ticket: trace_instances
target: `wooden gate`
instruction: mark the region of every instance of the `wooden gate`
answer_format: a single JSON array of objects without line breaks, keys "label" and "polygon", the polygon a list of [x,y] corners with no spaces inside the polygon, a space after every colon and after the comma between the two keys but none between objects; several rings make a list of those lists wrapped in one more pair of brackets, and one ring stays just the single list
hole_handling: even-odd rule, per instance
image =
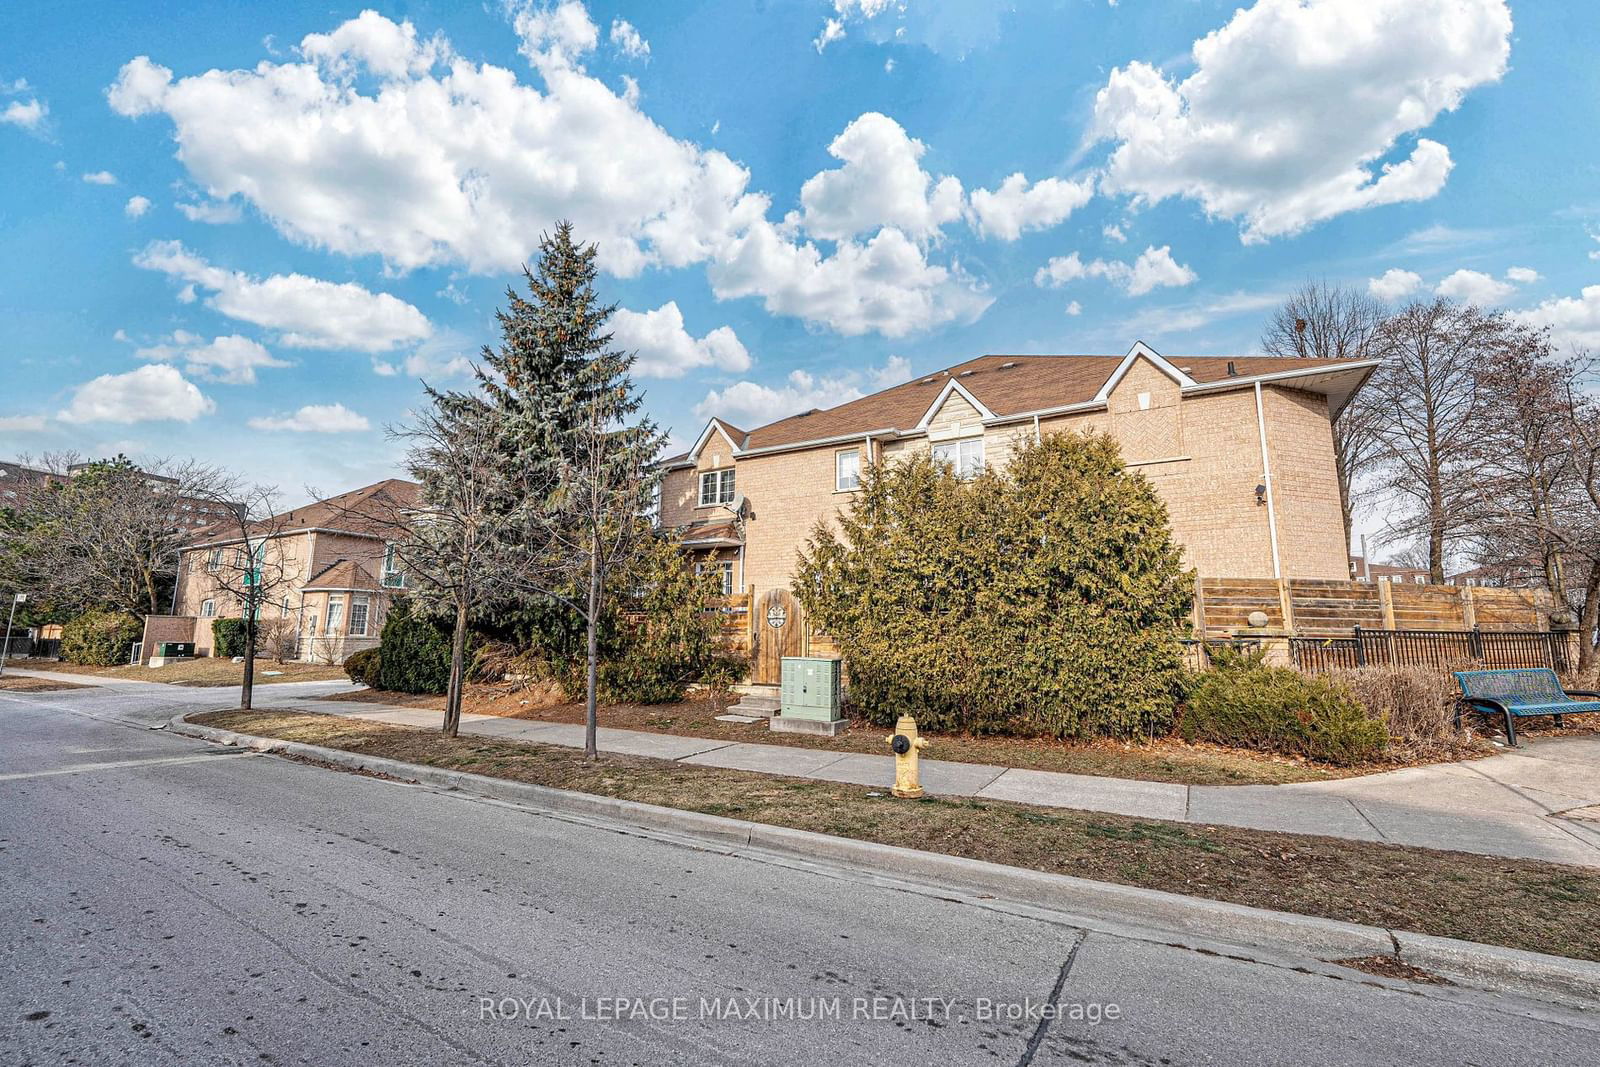
[{"label": "wooden gate", "polygon": [[802,607],[787,589],[770,589],[758,599],[752,618],[754,662],[753,679],[756,684],[777,685],[781,679],[781,661],[784,656],[802,656],[804,624]]}]

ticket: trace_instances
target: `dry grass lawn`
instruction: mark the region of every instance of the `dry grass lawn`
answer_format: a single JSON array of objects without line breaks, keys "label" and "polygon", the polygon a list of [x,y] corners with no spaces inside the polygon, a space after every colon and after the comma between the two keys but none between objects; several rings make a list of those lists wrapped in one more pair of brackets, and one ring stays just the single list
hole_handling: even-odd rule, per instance
[{"label": "dry grass lawn", "polygon": [[[1382,763],[1353,768],[1329,766],[1297,758],[1164,738],[1146,742],[1091,741],[1081,742],[930,734],[925,758],[1129,779],[1200,785],[1278,784],[1335,779],[1393,769],[1399,764]],[[662,705],[603,705],[599,710],[600,726],[721,740],[755,742],[845,752],[885,754],[887,730],[854,720],[843,734],[832,738],[769,732],[764,721],[748,725],[716,721],[717,710],[706,700],[692,697],[682,703]],[[470,685],[464,711],[550,722],[582,723],[583,705],[548,697],[536,690],[506,692],[502,686]],[[323,698],[443,710],[443,698],[359,689]]]},{"label": "dry grass lawn", "polygon": [[1595,901],[1600,899],[1600,871],[1551,863],[1227,827],[1194,825],[963,798],[897,799],[866,788],[612,755],[590,765],[571,749],[486,738],[445,738],[435,732],[314,714],[266,712],[217,712],[193,720],[220,728],[653,804],[1237,903],[1600,961],[1600,923],[1595,923]]},{"label": "dry grass lawn", "polygon": [[[244,666],[227,659],[208,657],[182,661],[155,668],[140,665],[108,667],[97,667],[50,661],[20,661],[15,665],[37,670],[201,687],[224,687],[242,685]],[[255,663],[255,684],[264,684],[295,681],[348,679],[342,667],[299,663],[281,663],[259,659]]]},{"label": "dry grass lawn", "polygon": [[26,677],[6,673],[0,676],[0,691],[21,692],[47,692],[87,688],[92,686],[59,681]]}]

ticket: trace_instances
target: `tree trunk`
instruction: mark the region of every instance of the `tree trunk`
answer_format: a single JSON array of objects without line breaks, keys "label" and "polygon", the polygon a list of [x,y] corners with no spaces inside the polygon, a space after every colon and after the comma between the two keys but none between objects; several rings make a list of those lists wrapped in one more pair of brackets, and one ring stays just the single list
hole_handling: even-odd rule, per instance
[{"label": "tree trunk", "polygon": [[255,596],[246,599],[245,610],[245,629],[244,672],[241,693],[241,710],[252,710],[255,647],[256,643]]},{"label": "tree trunk", "polygon": [[592,538],[591,549],[586,636],[587,650],[586,685],[585,758],[591,760],[597,759],[597,671],[598,649],[597,634],[601,596],[600,582],[598,533]]},{"label": "tree trunk", "polygon": [[1348,457],[1336,427],[1335,432],[1335,450],[1336,476],[1338,483],[1343,523],[1345,551],[1348,556],[1351,550],[1352,536],[1351,473],[1349,469]]},{"label": "tree trunk", "polygon": [[1584,598],[1579,618],[1579,657],[1578,674],[1588,684],[1600,653],[1596,646],[1596,630],[1600,625],[1600,559],[1591,562],[1585,583]]},{"label": "tree trunk", "polygon": [[468,626],[468,613],[464,598],[458,602],[452,639],[452,651],[443,732],[446,736],[454,738],[458,735],[464,689],[464,657]]}]

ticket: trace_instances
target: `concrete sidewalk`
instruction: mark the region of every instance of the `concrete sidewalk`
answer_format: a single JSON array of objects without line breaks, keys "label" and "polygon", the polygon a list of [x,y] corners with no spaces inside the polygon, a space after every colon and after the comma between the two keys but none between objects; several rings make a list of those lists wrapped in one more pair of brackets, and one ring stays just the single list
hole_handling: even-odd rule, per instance
[{"label": "concrete sidewalk", "polygon": [[[1476,761],[1423,767],[1328,782],[1267,786],[1191,786],[922,759],[922,781],[928,793],[986,798],[1201,824],[1216,824],[1438,848],[1600,867],[1600,736],[1526,739],[1522,748]],[[602,728],[597,737],[602,751],[666,759],[691,764],[887,788],[894,781],[893,757]],[[462,717],[462,733],[581,748],[583,726],[467,714]],[[421,727],[437,727],[441,715],[436,711],[319,700],[314,709],[360,719]]]},{"label": "concrete sidewalk", "polygon": [[[1216,824],[1419,846],[1600,867],[1600,736],[1525,738],[1522,746],[1481,760],[1408,769],[1334,781],[1270,786],[1192,786],[922,759],[923,785],[932,794],[978,797],[1200,824]],[[886,788],[894,781],[893,757],[602,728],[598,738],[601,750],[710,766]],[[256,688],[257,707],[308,710],[415,727],[438,728],[438,711],[313,698],[352,687],[344,683],[274,683]],[[122,714],[154,720],[179,708],[215,707],[217,691],[138,681],[95,679],[89,684],[110,684],[103,696],[91,697],[92,689],[63,691],[73,704],[116,706]],[[465,714],[461,732],[578,748],[584,744],[582,726]],[[85,683],[85,676],[8,668],[8,672]],[[152,702],[146,717],[128,702],[141,696]],[[765,735],[760,724],[749,727],[753,738]]]}]

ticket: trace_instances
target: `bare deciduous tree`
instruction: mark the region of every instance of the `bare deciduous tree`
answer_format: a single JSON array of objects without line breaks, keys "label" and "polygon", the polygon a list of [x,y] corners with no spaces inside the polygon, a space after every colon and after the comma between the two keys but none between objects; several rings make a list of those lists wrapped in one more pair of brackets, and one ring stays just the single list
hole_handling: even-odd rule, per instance
[{"label": "bare deciduous tree", "polygon": [[240,701],[241,710],[251,710],[253,697],[254,663],[260,631],[260,612],[265,605],[274,602],[290,585],[294,576],[282,541],[291,513],[279,512],[277,487],[249,484],[233,478],[219,481],[196,496],[207,501],[219,517],[208,530],[203,542],[213,547],[206,566],[206,578],[216,590],[228,595],[240,606],[245,631],[244,670]]},{"label": "bare deciduous tree", "polygon": [[[1373,359],[1374,343],[1387,311],[1381,302],[1353,288],[1329,284],[1324,280],[1304,282],[1270,318],[1259,343],[1262,351],[1270,355],[1305,358]],[[1357,484],[1372,470],[1381,451],[1375,425],[1375,412],[1368,393],[1362,390],[1340,412],[1333,425],[1336,469],[1347,547],[1351,536]]]},{"label": "bare deciduous tree", "polygon": [[1430,581],[1443,584],[1446,550],[1464,534],[1463,528],[1472,500],[1473,454],[1471,444],[1481,410],[1478,369],[1503,344],[1508,326],[1503,316],[1486,313],[1475,307],[1440,299],[1412,303],[1385,319],[1372,345],[1385,364],[1365,389],[1373,412],[1373,427],[1385,470],[1384,487],[1404,511],[1392,525],[1397,531],[1426,545]]}]

